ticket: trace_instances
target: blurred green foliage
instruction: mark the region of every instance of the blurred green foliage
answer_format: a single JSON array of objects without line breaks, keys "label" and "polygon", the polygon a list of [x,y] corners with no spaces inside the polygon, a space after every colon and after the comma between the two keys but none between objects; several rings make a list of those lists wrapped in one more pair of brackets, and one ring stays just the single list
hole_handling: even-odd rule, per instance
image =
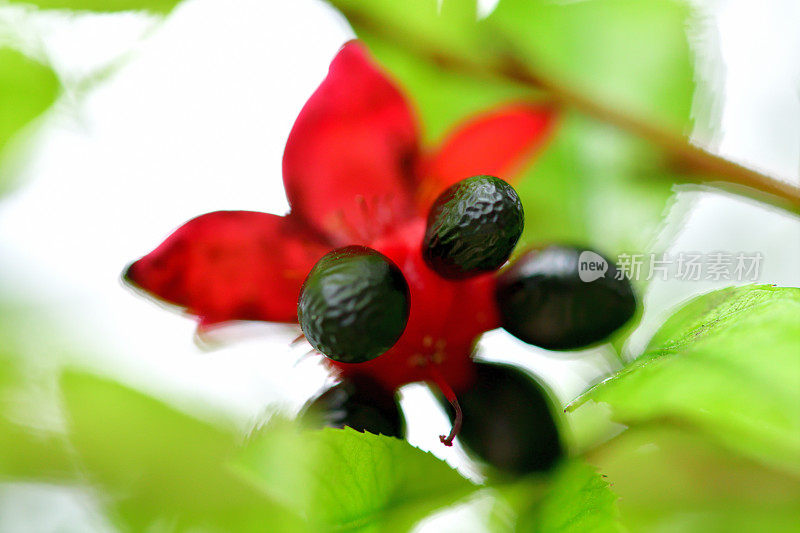
[{"label": "blurred green foliage", "polygon": [[540,242],[573,242],[579,245],[586,243],[614,257],[613,253],[646,249],[664,218],[672,192],[672,179],[661,154],[646,142],[575,112],[566,112],[553,141],[531,166],[524,179],[517,187],[525,206],[525,230],[518,253],[527,245],[534,245]]},{"label": "blurred green foliage", "polygon": [[693,62],[686,33],[691,14],[689,4],[680,0],[590,0],[575,2],[556,2],[544,0],[502,0],[484,23],[492,35],[502,36],[515,57],[530,65],[542,76],[578,92],[587,98],[608,104],[626,114],[668,126],[682,133],[690,133],[692,100],[694,92],[694,73]]},{"label": "blurred green foliage", "polygon": [[38,310],[0,301],[0,480],[92,487],[109,520],[120,531],[270,531],[283,532],[352,531],[405,531],[433,511],[474,492],[478,487],[441,461],[397,438],[360,434],[352,430],[305,431],[288,420],[277,418],[248,437],[219,415],[192,416],[150,395],[108,378],[40,358],[50,342],[61,346],[62,352],[50,352],[55,359],[75,348]]},{"label": "blurred green foliage", "polygon": [[47,386],[47,379],[42,372],[33,372],[30,367],[39,355],[30,341],[30,326],[43,319],[41,315],[20,303],[6,301],[0,296],[0,478],[52,480],[68,479],[75,473],[66,441],[63,434],[41,421],[42,416],[35,416],[36,412],[46,410],[47,406],[53,404],[53,396]]},{"label": "blurred green foliage", "polygon": [[619,521],[618,498],[611,489],[607,481],[601,477],[596,468],[579,461],[569,461],[560,466],[553,475],[548,488],[541,501],[520,513],[515,529],[521,533],[545,532],[552,533],[615,533],[623,530]]},{"label": "blurred green foliage", "polygon": [[589,454],[588,460],[604,473],[618,495],[622,524],[631,532],[694,532],[701,533],[760,532],[781,533],[797,532],[800,521],[800,478],[795,474],[767,467],[717,444],[705,434],[676,421],[655,418],[645,424],[638,424]]},{"label": "blurred green foliage", "polygon": [[[59,482],[88,483],[100,490],[111,521],[123,531],[142,531],[156,528],[160,531],[406,531],[432,511],[473,492],[477,487],[439,460],[399,439],[341,430],[307,431],[279,418],[246,439],[232,427],[190,416],[153,397],[106,378],[74,370],[63,373],[60,383],[67,429],[58,442],[69,445],[71,462],[76,464],[71,476],[62,476]],[[46,468],[51,450],[38,447],[26,452],[38,468]],[[11,438],[9,449],[16,452],[29,445],[27,439]],[[20,477],[19,471],[3,471],[3,476]]]},{"label": "blurred green foliage", "polygon": [[410,530],[414,524],[438,508],[449,505],[476,490],[475,486],[446,464],[429,453],[424,452],[399,439],[357,432],[349,428],[299,432],[290,425],[288,432],[285,423],[273,423],[252,437],[236,462],[251,480],[310,520],[314,530],[401,532]]},{"label": "blurred green foliage", "polygon": [[271,531],[303,531],[303,524],[299,518],[232,471],[225,463],[236,449],[237,437],[232,428],[219,427],[182,413],[158,400],[110,380],[78,372],[66,372],[61,380],[69,442],[74,446],[80,466],[87,471],[89,481],[102,488],[108,502],[112,520],[124,531],[144,531],[158,523],[172,531],[183,531],[197,528],[214,531],[258,531],[268,524]]},{"label": "blurred green foliage", "polygon": [[[42,113],[55,102],[61,87],[54,72],[48,67],[10,48],[0,48],[0,158],[4,157],[4,152],[13,136],[22,128]],[[7,176],[0,168],[0,193],[7,185]]]},{"label": "blurred green foliage", "polygon": [[[536,92],[512,82],[520,64],[545,81],[544,89],[555,86],[588,101],[597,102],[632,119],[682,133],[690,133],[692,98],[695,90],[693,63],[685,30],[691,14],[686,2],[667,0],[640,2],[625,0],[594,0],[567,2],[501,0],[488,18],[477,20],[475,0],[415,0],[409,5],[388,0],[329,0],[347,16],[359,36],[408,93],[417,108],[429,143],[439,140],[455,122],[494,105],[523,98],[538,100],[550,98],[546,90]],[[558,240],[590,245],[608,253],[643,249],[653,240],[669,204],[675,173],[661,153],[645,142],[587,116],[567,111],[549,146],[529,167],[518,188],[526,208],[526,225],[522,245]]]},{"label": "blurred green foliage", "polygon": [[[750,285],[713,292],[687,303],[654,337],[649,353],[586,396],[611,406],[613,415],[631,428],[585,454],[587,462],[570,458],[552,472],[493,487],[506,517],[488,523],[491,531],[587,532],[628,530],[723,531],[794,531],[800,482],[797,469],[798,375],[800,290]],[[405,531],[437,509],[462,500],[480,489],[439,460],[401,440],[344,430],[307,431],[289,421],[277,418],[246,438],[227,422],[199,419],[120,383],[76,370],[63,371],[59,384],[64,424],[48,429],[14,420],[20,404],[12,399],[31,380],[23,370],[27,344],[13,339],[19,328],[4,327],[0,379],[0,477],[95,486],[112,522],[122,531],[261,531],[267,524],[270,531]],[[6,306],[4,316],[17,316],[20,311]]]},{"label": "blurred green foliage", "polygon": [[503,485],[498,485],[492,488],[498,496],[489,518],[488,527],[491,531],[512,531],[524,533],[542,532],[555,533],[610,533],[622,531],[618,506],[618,498],[608,483],[595,467],[580,459],[571,459],[560,462],[551,474],[544,475],[534,475]]}]

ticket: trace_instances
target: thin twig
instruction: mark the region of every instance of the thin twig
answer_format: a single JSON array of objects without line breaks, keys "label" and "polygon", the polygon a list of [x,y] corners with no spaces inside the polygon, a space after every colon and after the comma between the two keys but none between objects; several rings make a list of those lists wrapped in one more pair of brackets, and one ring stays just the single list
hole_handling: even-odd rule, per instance
[{"label": "thin twig", "polygon": [[[702,181],[713,186],[732,184],[750,189],[759,193],[747,195],[800,214],[800,188],[784,181],[773,178],[714,154],[693,144],[686,138],[603,105],[579,93],[555,84],[548,80],[538,79],[538,87],[547,91],[558,100],[602,121],[645,139],[658,146],[667,153],[688,181]],[[744,191],[734,190],[738,195]]]},{"label": "thin twig", "polygon": [[485,63],[457,54],[451,54],[428,42],[420,35],[410,37],[407,33],[388,24],[381,24],[355,10],[337,5],[348,20],[368,33],[389,41],[441,68],[479,77],[487,77],[509,81],[536,92],[538,102],[542,92],[548,93],[552,98],[599,120],[647,140],[661,148],[672,160],[684,181],[703,183],[757,199],[796,213],[800,213],[800,188],[723,158],[693,144],[687,138],[623,112],[589,97],[535,71],[528,65],[508,53],[500,59]]}]

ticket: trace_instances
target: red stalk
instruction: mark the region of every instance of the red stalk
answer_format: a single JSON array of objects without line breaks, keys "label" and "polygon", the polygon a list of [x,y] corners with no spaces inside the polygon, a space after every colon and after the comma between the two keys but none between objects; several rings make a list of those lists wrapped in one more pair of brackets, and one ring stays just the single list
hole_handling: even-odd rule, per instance
[{"label": "red stalk", "polygon": [[462,411],[457,398],[453,390],[445,380],[435,365],[431,364],[427,368],[432,381],[442,393],[452,406],[455,412],[455,420],[448,436],[440,435],[440,440],[445,446],[452,447],[453,440],[459,433],[462,425],[463,417]]}]

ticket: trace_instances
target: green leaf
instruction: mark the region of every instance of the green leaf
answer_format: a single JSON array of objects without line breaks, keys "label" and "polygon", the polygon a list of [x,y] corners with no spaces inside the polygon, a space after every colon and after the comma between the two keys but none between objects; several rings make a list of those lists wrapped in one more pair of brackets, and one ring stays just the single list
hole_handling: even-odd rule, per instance
[{"label": "green leaf", "polygon": [[301,432],[291,427],[278,427],[273,423],[252,440],[237,461],[240,470],[269,492],[307,517],[320,529],[396,532],[408,531],[418,521],[437,508],[451,504],[477,488],[442,461],[400,439],[357,432],[349,428]]},{"label": "green leaf", "polygon": [[588,461],[597,466],[612,484],[614,492],[619,495],[619,507],[623,525],[631,531],[654,531],[718,533],[738,532],[745,533],[770,533],[796,532],[800,523],[800,480],[795,475],[770,468],[734,453],[705,436],[670,423],[659,423],[631,428],[589,455]]},{"label": "green leaf", "polygon": [[157,524],[171,524],[170,529],[195,529],[227,531],[304,531],[304,525],[297,517],[236,474],[227,465],[227,460],[237,449],[237,438],[233,431],[207,423],[182,413],[151,397],[109,380],[78,372],[66,372],[61,382],[69,428],[69,437],[90,480],[100,485],[108,497],[119,525],[127,530],[142,531]]},{"label": "green leaf", "polygon": [[43,9],[59,9],[81,11],[113,12],[130,11],[147,11],[158,14],[165,14],[170,12],[181,0],[8,0],[12,3],[33,5]]},{"label": "green leaf", "polygon": [[654,337],[646,353],[623,371],[589,391],[584,397],[610,404],[615,420],[629,425],[656,420],[671,420],[696,428],[736,451],[772,466],[800,474],[800,289],[750,285],[725,289],[703,295],[691,301],[669,319]]},{"label": "green leaf", "polygon": [[519,517],[516,530],[520,532],[555,533],[615,533],[621,531],[617,501],[617,495],[613,493],[608,484],[594,467],[579,461],[571,461],[562,464],[554,474],[548,491],[540,503]]},{"label": "green leaf", "polygon": [[560,463],[554,471],[546,475],[531,475],[509,484],[492,487],[498,496],[497,503],[490,518],[490,530],[499,532],[512,530],[521,533],[609,533],[621,531],[617,497],[604,477],[599,474],[596,468],[580,459],[573,459]]},{"label": "green leaf", "polygon": [[[0,48],[0,156],[3,156],[11,138],[22,128],[38,116],[54,103],[60,89],[59,83],[54,73],[50,68],[27,57],[17,51],[7,48]],[[0,172],[0,191],[4,188],[6,177]]]},{"label": "green leaf", "polygon": [[687,2],[676,0],[585,0],[577,2],[558,2],[550,0],[502,0],[487,21],[497,34],[503,37],[519,59],[532,66],[537,73],[586,97],[603,103],[642,120],[670,127],[681,133],[690,133],[692,100],[694,93],[694,69],[686,32],[691,13]]}]

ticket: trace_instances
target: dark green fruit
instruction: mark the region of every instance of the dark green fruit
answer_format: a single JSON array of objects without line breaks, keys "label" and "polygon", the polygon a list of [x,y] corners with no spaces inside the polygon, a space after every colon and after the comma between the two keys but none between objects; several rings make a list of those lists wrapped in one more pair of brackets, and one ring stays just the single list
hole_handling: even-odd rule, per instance
[{"label": "dark green fruit", "polygon": [[440,195],[434,203],[428,216],[426,232],[423,244],[423,257],[430,267],[445,278],[458,279],[496,270],[505,263],[513,250],[522,232],[524,224],[524,215],[521,202],[515,190],[503,180],[492,176],[474,176],[456,183]]},{"label": "dark green fruit", "polygon": [[561,350],[581,348],[604,340],[633,316],[636,309],[636,300],[630,281],[619,273],[614,263],[594,251],[570,246],[553,245],[529,251],[519,258],[498,277],[496,299],[504,328],[523,341],[546,349]]},{"label": "dark green fruit", "polygon": [[342,428],[346,426],[361,432],[367,432],[402,438],[405,427],[405,421],[392,394],[380,389],[377,385],[361,381],[348,380],[337,384],[306,404],[301,412],[300,419],[305,425],[313,427],[327,427]]},{"label": "dark green fruit", "polygon": [[[463,423],[458,439],[466,449],[498,470],[514,474],[524,474],[549,470],[564,454],[554,415],[556,410],[549,394],[537,381],[523,371],[504,364],[476,362],[477,379],[471,387],[458,393],[458,398],[463,414]],[[451,406],[442,402],[448,409],[452,420],[454,418]]]},{"label": "dark green fruit", "polygon": [[401,335],[407,324],[410,306],[409,288],[403,275],[397,266],[379,252],[363,246],[351,246],[330,251],[317,262],[304,282],[298,302],[298,319],[306,338],[316,350],[334,360],[345,363],[360,363],[376,358],[391,348]]}]

